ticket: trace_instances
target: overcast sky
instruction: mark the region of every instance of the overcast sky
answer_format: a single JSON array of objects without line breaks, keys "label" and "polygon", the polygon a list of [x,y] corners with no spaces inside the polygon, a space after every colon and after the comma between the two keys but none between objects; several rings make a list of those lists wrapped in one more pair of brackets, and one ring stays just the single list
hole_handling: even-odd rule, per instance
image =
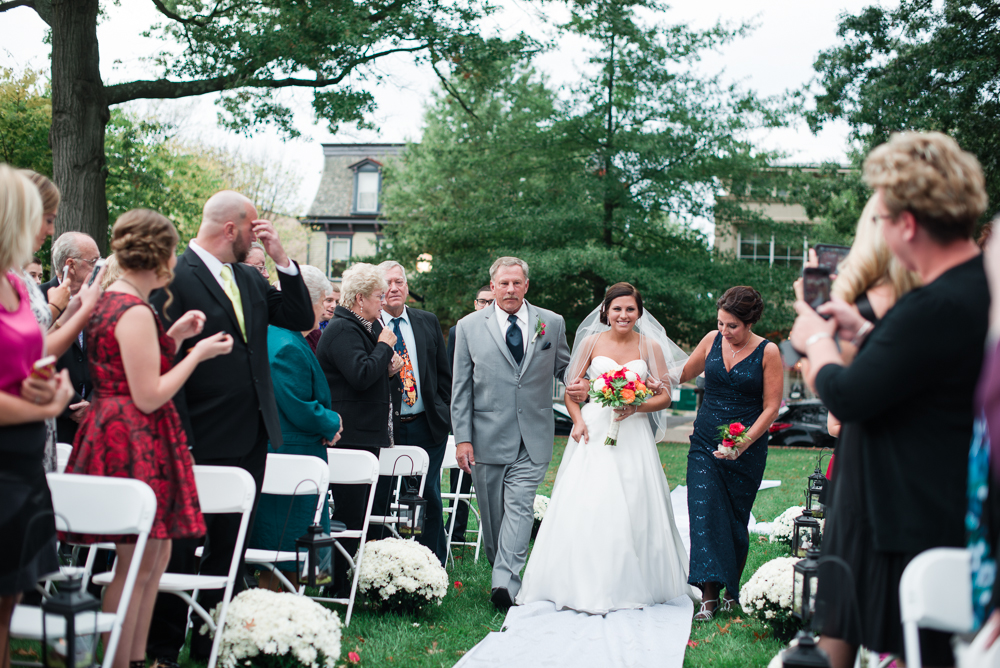
[{"label": "overcast sky", "polygon": [[[141,104],[140,111],[153,113],[179,124],[183,137],[235,148],[262,161],[280,161],[295,168],[301,176],[300,202],[303,213],[315,194],[323,167],[321,142],[399,142],[420,139],[424,105],[438,85],[432,72],[415,67],[406,56],[386,58],[376,66],[382,81],[368,83],[379,107],[372,119],[378,130],[358,132],[347,127],[333,136],[324,125],[315,125],[309,104],[310,92],[283,90],[277,96],[297,109],[296,123],[304,138],[285,143],[268,130],[248,139],[217,129],[213,96]],[[801,87],[814,76],[812,65],[818,52],[837,43],[838,17],[845,12],[854,13],[878,0],[834,0],[830,2],[804,2],[800,0],[680,0],[664,14],[661,21],[705,28],[720,20],[732,22],[750,21],[758,26],[750,36],[702,59],[702,69],[710,73],[723,72],[724,80],[737,82],[766,96]],[[141,37],[142,32],[161,18],[149,0],[123,0],[118,7],[106,2],[108,15],[99,28],[102,73],[107,83],[150,77],[155,72],[140,59],[163,49],[165,43]],[[0,13],[0,66],[21,70],[27,67],[48,70],[50,49],[42,42],[47,28],[30,7]],[[768,133],[757,138],[766,148],[783,150],[793,162],[841,161],[845,160],[847,127],[836,123],[815,137],[803,126]],[[521,30],[541,40],[552,37],[552,24],[561,20],[560,9],[554,2],[542,6],[523,0],[503,0],[504,11],[491,18],[483,29],[509,36]],[[585,60],[582,43],[565,39],[558,48],[540,57],[535,65],[556,85],[570,82],[579,75]]]}]

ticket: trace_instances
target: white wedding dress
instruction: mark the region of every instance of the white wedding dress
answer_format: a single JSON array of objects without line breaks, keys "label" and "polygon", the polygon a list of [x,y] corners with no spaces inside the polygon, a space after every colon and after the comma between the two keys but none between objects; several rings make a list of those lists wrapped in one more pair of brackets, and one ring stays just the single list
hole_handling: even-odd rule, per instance
[{"label": "white wedding dress", "polygon": [[[516,601],[520,605],[541,601],[553,602],[556,610],[567,609],[601,615],[615,610],[645,608],[686,595],[696,602],[701,600],[697,590],[688,585],[688,557],[674,521],[668,483],[662,468],[647,415],[642,412],[621,421],[616,447],[604,444],[613,411],[590,402],[581,408],[589,435],[589,443],[569,440],[558,472],[551,499],[528,562]],[[598,356],[592,359],[589,375],[593,378],[620,365],[608,357]],[[645,379],[648,365],[640,359],[624,365]]]}]

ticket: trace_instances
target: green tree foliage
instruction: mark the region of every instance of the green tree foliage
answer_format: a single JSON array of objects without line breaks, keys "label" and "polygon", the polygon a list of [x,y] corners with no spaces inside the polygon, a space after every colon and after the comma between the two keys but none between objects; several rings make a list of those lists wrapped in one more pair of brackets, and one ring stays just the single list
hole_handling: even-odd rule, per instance
[{"label": "green tree foliage", "polygon": [[0,68],[0,161],[22,168],[27,168],[52,177],[52,156],[48,141],[49,129],[51,125],[51,100],[48,87],[40,71],[26,70],[18,76],[12,69]]},{"label": "green tree foliage", "polygon": [[843,43],[820,54],[814,64],[823,90],[815,98],[816,108],[807,117],[814,132],[833,119],[845,119],[864,152],[887,140],[891,132],[910,129],[942,131],[954,137],[963,148],[977,155],[984,168],[991,201],[989,216],[997,211],[1000,201],[1000,4],[978,0],[902,0],[893,8],[871,6],[854,15],[842,15],[838,33]]},{"label": "green tree foliage", "polygon": [[[689,225],[695,217],[712,215],[712,200],[726,182],[744,181],[767,165],[769,155],[755,150],[747,138],[750,129],[780,124],[781,116],[773,104],[712,78],[700,78],[692,72],[699,53],[740,36],[744,29],[719,26],[700,32],[681,25],[647,25],[638,17],[666,9],[652,0],[599,0],[571,5],[572,17],[562,29],[587,38],[592,46],[587,74],[562,98],[527,67],[507,62],[449,81],[449,94],[440,94],[427,111],[424,138],[387,169],[384,207],[389,224],[382,256],[391,256],[411,266],[422,252],[433,256],[433,270],[411,278],[416,291],[427,296],[426,306],[452,322],[466,313],[473,289],[488,280],[487,268],[498,255],[518,255],[532,266],[529,300],[566,315],[571,332],[614,281],[629,280],[642,290],[646,304],[676,339],[693,343],[716,324],[715,298],[729,285],[748,281],[766,290],[772,273],[756,266],[715,262],[704,237]],[[787,327],[790,314],[775,307],[761,326],[765,332]],[[781,274],[781,290],[788,295],[791,279]]]}]

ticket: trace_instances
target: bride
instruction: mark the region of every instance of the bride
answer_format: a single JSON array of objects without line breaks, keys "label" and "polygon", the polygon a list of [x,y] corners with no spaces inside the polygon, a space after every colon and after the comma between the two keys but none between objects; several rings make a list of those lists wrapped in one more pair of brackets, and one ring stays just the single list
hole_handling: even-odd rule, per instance
[{"label": "bride", "polygon": [[[676,385],[687,357],[665,334],[663,327],[649,314],[643,312],[641,294],[629,283],[618,283],[609,288],[601,305],[585,319],[578,330],[566,378],[594,377],[622,365],[653,384],[663,384],[661,392],[641,406],[612,410],[591,402],[581,406],[565,398],[574,426],[559,469],[550,503],[540,529],[516,599],[517,605],[548,600],[556,606],[593,614],[645,607],[687,595],[698,603],[700,596],[687,582],[687,556],[674,521],[668,484],[655,445],[665,430],[665,410],[670,402],[670,389]],[[603,444],[612,419],[620,422],[616,447]]]}]

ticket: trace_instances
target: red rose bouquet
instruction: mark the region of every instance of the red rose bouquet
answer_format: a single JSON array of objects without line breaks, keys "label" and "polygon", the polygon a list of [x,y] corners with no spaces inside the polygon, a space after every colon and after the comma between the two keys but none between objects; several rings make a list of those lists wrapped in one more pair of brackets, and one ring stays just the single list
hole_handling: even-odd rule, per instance
[{"label": "red rose bouquet", "polygon": [[740,445],[749,441],[746,431],[746,427],[738,422],[726,425],[720,425],[717,429],[722,443],[718,446],[718,451],[727,456],[739,453],[735,450]]},{"label": "red rose bouquet", "polygon": [[[619,408],[630,406],[638,406],[646,402],[654,393],[646,386],[635,372],[624,367],[618,367],[607,372],[592,380],[589,395],[594,402],[604,407]],[[616,445],[620,422],[615,420],[618,415],[614,413],[604,445]]]}]

